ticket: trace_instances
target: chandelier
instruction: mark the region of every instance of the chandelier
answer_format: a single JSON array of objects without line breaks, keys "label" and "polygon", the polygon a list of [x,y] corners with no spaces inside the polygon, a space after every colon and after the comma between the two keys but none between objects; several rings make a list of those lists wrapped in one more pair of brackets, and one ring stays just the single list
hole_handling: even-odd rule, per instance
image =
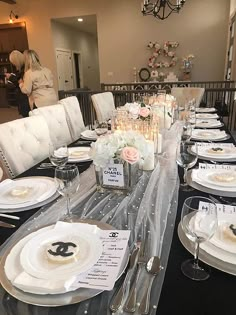
[{"label": "chandelier", "polygon": [[169,1],[171,0],[159,0],[151,2],[150,0],[144,0],[142,6],[142,11],[143,15],[152,15],[157,18],[163,20],[167,18],[168,18],[171,13],[179,13],[180,10],[183,6],[186,1],[187,0],[176,0],[175,4],[171,3],[175,0]]}]

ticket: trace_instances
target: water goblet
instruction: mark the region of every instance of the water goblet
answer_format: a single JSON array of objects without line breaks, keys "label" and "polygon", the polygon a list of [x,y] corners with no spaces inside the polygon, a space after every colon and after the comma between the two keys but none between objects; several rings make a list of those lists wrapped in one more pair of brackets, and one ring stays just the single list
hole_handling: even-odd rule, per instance
[{"label": "water goblet", "polygon": [[191,139],[192,133],[192,124],[188,121],[186,119],[182,130],[181,139],[181,141],[189,141]]},{"label": "water goblet", "polygon": [[65,165],[68,161],[69,156],[68,149],[66,144],[62,143],[63,144],[50,144],[49,151],[49,158],[52,165],[56,166],[60,166]]},{"label": "water goblet", "polygon": [[195,196],[193,197],[187,198],[184,202],[181,215],[181,224],[182,228],[186,235],[190,240],[194,242],[195,248],[194,255],[194,259],[189,259],[181,264],[181,269],[183,274],[191,279],[200,281],[205,280],[209,278],[209,271],[210,271],[208,266],[203,266],[199,264],[199,251],[200,243],[209,240],[213,236],[216,231],[218,223],[217,218],[217,208],[215,203],[211,200],[207,198],[199,196]]},{"label": "water goblet", "polygon": [[77,166],[72,164],[73,165],[69,165],[59,166],[55,169],[55,174],[54,179],[56,184],[57,190],[62,196],[66,197],[67,211],[66,217],[66,221],[67,221],[71,222],[76,221],[77,217],[71,214],[70,200],[71,196],[78,191],[80,183],[79,171]]},{"label": "water goblet", "polygon": [[180,189],[183,191],[190,191],[194,189],[188,185],[186,180],[187,176],[187,172],[189,168],[193,167],[196,163],[198,158],[198,147],[196,143],[192,142],[180,141],[179,145],[177,146],[176,157],[176,163],[184,169],[183,183],[180,184]]}]

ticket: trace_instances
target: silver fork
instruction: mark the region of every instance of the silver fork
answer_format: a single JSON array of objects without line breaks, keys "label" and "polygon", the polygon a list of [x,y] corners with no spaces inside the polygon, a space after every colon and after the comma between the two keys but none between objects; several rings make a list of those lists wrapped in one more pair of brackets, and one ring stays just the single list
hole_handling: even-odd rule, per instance
[{"label": "silver fork", "polygon": [[145,266],[148,260],[147,254],[145,248],[145,241],[142,241],[141,244],[140,248],[138,261],[137,263],[138,265],[134,280],[129,295],[125,304],[124,309],[125,311],[130,313],[134,313],[136,309],[137,291],[137,283],[141,272],[143,267]]}]

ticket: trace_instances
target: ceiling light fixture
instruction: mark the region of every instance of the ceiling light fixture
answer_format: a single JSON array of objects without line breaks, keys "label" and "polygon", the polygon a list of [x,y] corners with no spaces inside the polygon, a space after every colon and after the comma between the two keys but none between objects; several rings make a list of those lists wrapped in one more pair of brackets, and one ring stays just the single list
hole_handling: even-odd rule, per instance
[{"label": "ceiling light fixture", "polygon": [[12,23],[10,24],[14,23],[14,20],[19,18],[18,14],[17,16],[12,10],[9,15],[9,23]]},{"label": "ceiling light fixture", "polygon": [[83,22],[83,19],[82,18],[78,18],[78,22]]},{"label": "ceiling light fixture", "polygon": [[176,4],[172,4],[174,0],[170,1],[171,0],[156,0],[158,1],[143,0],[142,7],[141,12],[142,10],[143,15],[152,15],[157,18],[161,20],[168,18],[171,13],[179,13],[180,10],[183,6],[185,4],[186,0],[176,0]]}]

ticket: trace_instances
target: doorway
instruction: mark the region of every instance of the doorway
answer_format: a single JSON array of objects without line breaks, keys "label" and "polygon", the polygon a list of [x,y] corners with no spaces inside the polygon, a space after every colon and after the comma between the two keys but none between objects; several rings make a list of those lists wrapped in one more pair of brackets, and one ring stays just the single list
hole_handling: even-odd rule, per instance
[{"label": "doorway", "polygon": [[58,74],[58,84],[59,90],[70,90],[74,88],[73,71],[72,59],[71,55],[71,51],[57,48],[56,51],[57,72]]},{"label": "doorway", "polygon": [[74,82],[74,88],[83,88],[83,75],[82,66],[81,53],[77,51],[72,51],[73,59],[73,64]]}]

